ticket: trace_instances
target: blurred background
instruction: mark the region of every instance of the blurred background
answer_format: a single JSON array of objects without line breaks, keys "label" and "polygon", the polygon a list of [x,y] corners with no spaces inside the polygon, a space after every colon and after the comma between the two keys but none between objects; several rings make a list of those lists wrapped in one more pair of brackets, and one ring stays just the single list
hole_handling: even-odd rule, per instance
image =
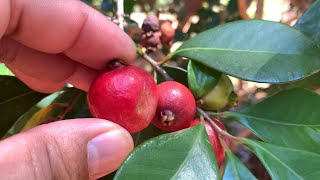
[{"label": "blurred background", "polygon": [[[284,23],[292,27],[302,15],[312,4],[315,0],[124,0],[124,12],[123,16],[125,20],[124,29],[135,42],[137,46],[141,48],[156,61],[161,61],[165,56],[174,51],[186,40],[205,30],[230,22],[238,20],[259,19],[267,20]],[[0,129],[0,135],[6,137],[43,123],[64,119],[82,117],[91,117],[86,102],[86,97],[85,93],[71,88],[60,91],[50,95],[43,94],[32,91],[14,77],[14,75],[4,65],[0,63],[0,74],[5,76],[0,78],[0,89],[2,89],[0,100],[15,97],[14,101],[10,101],[0,104],[0,113],[3,117],[3,123]],[[320,72],[305,79],[290,83],[274,85],[244,81],[231,77],[234,87],[234,91],[238,94],[239,102],[236,107],[228,107],[223,110],[228,110],[232,111],[255,104],[267,97],[279,91],[294,87],[304,87],[320,93]],[[271,179],[261,163],[255,155],[241,145],[237,144],[233,142],[231,149],[245,165],[249,168],[258,179]],[[109,19],[117,24],[117,1],[113,0],[81,0],[101,12]],[[222,119],[228,130],[231,134],[241,137],[250,137],[254,139],[258,139],[252,132],[234,121],[226,121]],[[133,135],[136,145],[147,139],[163,133],[165,133],[152,127],[148,127],[142,133]],[[181,58],[175,58],[167,64],[186,68],[188,60]],[[135,65],[140,66],[152,73],[154,72],[150,64],[138,58]],[[73,106],[72,110],[65,107],[66,103]],[[104,179],[112,178],[112,174]],[[242,31],[236,32],[241,36]],[[147,29],[152,28],[152,33]],[[146,28],[142,28],[144,24]]]},{"label": "blurred background", "polygon": [[[176,50],[184,41],[196,35],[201,32],[219,25],[237,20],[260,19],[284,23],[292,27],[315,0],[148,0],[125,0],[125,18],[126,20],[125,29],[138,46],[145,48],[150,56],[157,61],[160,61],[169,53]],[[239,106],[226,108],[225,110],[236,110],[257,103],[266,97],[275,93],[281,90],[299,86],[311,89],[320,93],[319,85],[319,73],[306,79],[291,83],[278,85],[273,85],[262,83],[247,82],[231,77],[235,91],[239,97]],[[238,157],[254,174],[259,179],[271,179],[257,157],[241,145],[233,143],[232,150]],[[116,17],[116,2],[111,0],[85,0],[85,2],[103,13],[112,20],[117,21],[112,17]],[[145,18],[150,15],[156,16],[159,21],[160,27],[159,26],[160,39],[151,38],[147,42],[143,35],[150,36],[142,28]],[[222,121],[227,127],[231,134],[243,137],[249,137],[257,139],[252,132],[235,122],[231,121]],[[185,68],[188,62],[182,59],[175,59],[168,64]],[[152,68],[145,61],[137,60],[136,65],[141,66],[151,72]],[[149,17],[149,21],[156,21],[151,18]],[[241,37],[241,32],[237,32]]]}]

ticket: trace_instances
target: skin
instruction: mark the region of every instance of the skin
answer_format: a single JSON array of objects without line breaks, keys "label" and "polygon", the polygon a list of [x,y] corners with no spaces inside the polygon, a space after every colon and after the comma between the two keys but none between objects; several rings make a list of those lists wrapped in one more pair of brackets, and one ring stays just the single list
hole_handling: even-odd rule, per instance
[{"label": "skin", "polygon": [[128,66],[112,70],[100,75],[92,84],[87,97],[90,110],[94,117],[107,119],[120,125],[126,129],[131,133],[139,132],[148,126],[155,114],[158,102],[157,86],[152,76],[144,70],[135,66]]},{"label": "skin", "polygon": [[[68,82],[80,89],[87,91],[92,81],[101,69],[105,68],[107,63],[114,59],[118,59],[127,64],[132,63],[135,58],[135,47],[131,39],[114,24],[106,19],[103,15],[78,0],[44,0],[40,1],[34,0],[0,0],[0,62],[5,63],[15,74],[21,80],[31,88],[39,92],[50,93],[61,89]],[[77,119],[57,122],[39,126],[31,130],[11,137],[0,142],[0,178],[5,179],[96,179],[117,169],[122,161],[133,148],[132,138],[126,130],[111,122],[99,119]]]},{"label": "skin", "polygon": [[[188,88],[181,84],[177,82],[173,81],[167,81],[157,85],[159,97],[158,105],[156,114],[152,122],[158,128],[167,131],[177,131],[189,127],[192,120],[193,120],[196,110],[196,105],[195,100],[192,94]],[[170,122],[163,122],[163,116],[167,116],[169,118],[173,116],[174,118],[171,120],[169,119]],[[165,120],[169,120],[166,117]]]}]

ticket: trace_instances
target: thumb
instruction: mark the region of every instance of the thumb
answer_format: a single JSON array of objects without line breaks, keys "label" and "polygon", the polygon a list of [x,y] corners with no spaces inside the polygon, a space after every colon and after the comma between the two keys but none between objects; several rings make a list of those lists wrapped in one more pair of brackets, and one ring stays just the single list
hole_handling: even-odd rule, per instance
[{"label": "thumb", "polygon": [[0,142],[0,175],[1,179],[88,179],[96,179],[112,172],[116,170],[124,159],[133,148],[133,142],[129,133],[119,126],[109,121],[98,119],[78,119],[74,120],[61,121],[39,126],[23,133],[13,136]]}]

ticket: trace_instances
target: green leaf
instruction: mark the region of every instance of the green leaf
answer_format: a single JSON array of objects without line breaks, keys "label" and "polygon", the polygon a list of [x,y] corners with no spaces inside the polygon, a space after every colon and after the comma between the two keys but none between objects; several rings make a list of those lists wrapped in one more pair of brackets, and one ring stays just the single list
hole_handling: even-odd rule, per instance
[{"label": "green leaf", "polygon": [[39,101],[47,95],[40,93],[34,91],[30,89],[24,84],[15,77],[9,76],[0,76],[0,115],[1,113],[0,122],[1,123],[0,130],[0,137],[2,137],[15,122],[17,119]]},{"label": "green leaf", "polygon": [[139,132],[132,134],[132,139],[133,137],[135,147],[144,142],[147,140],[148,140],[159,135],[167,133],[167,132],[160,129],[156,127],[151,123],[148,127]]},{"label": "green leaf", "polygon": [[249,21],[238,21],[226,24],[206,31],[185,42],[179,49],[168,56],[170,58],[175,55],[186,57],[199,62],[202,64],[227,74],[241,79],[258,82],[279,83],[294,81],[312,75],[320,70],[320,50],[313,41],[299,31],[289,26],[279,23],[260,20],[251,20]]},{"label": "green leaf", "polygon": [[[187,71],[181,68],[172,66],[162,66],[162,67],[168,74],[170,76],[176,81],[180,83],[186,85],[184,86],[188,87],[188,80]],[[161,74],[157,73],[157,82],[158,84],[165,81]]]},{"label": "green leaf", "polygon": [[320,8],[320,0],[316,1],[298,21],[294,26],[297,29],[301,31],[313,39],[318,45],[319,48],[320,46],[320,30],[319,32],[320,26],[320,20],[319,22],[320,16],[320,12],[319,14]]},{"label": "green leaf", "polygon": [[296,180],[294,179],[300,180],[304,179],[309,180],[315,180],[319,179],[320,175],[320,155],[315,153],[299,150],[282,147],[260,142],[247,139],[243,139],[242,143],[252,150],[261,161],[266,168],[270,175],[272,179],[285,179]]},{"label": "green leaf", "polygon": [[229,149],[225,151],[226,153],[226,165],[224,173],[222,180],[255,180],[257,179],[247,168]]},{"label": "green leaf", "polygon": [[219,72],[213,69],[207,67],[199,63],[193,61],[189,61],[188,68],[188,82],[189,88],[197,100],[203,96],[213,89],[217,84],[219,81],[221,77],[222,73]]},{"label": "green leaf", "polygon": [[236,120],[249,128],[263,140],[273,144],[283,146],[310,151],[317,153],[320,153],[320,113],[319,109],[320,105],[320,98],[318,94],[308,90],[300,88],[295,88],[288,90],[282,91],[274,95],[259,103],[247,108],[242,109],[236,112],[225,112],[226,117],[232,117]]},{"label": "green leaf", "polygon": [[218,179],[220,177],[215,157],[213,152],[212,147],[205,129],[203,123],[192,128],[191,128],[172,133],[162,135],[154,138],[138,146],[127,158],[123,163],[115,176],[115,180],[130,179],[130,180],[139,179],[151,179],[155,180],[172,179]]},{"label": "green leaf", "polygon": [[124,13],[127,14],[131,14],[133,10],[133,8],[135,4],[135,0],[124,0]]},{"label": "green leaf", "polygon": [[4,65],[6,64],[0,63],[0,75],[10,76],[14,76],[14,74]]},{"label": "green leaf", "polygon": [[[5,135],[3,138],[6,138],[22,131],[24,131],[34,127],[44,122],[47,118],[51,117],[55,117],[64,109],[63,106],[64,103],[68,103],[70,100],[78,90],[74,88],[71,88],[56,92],[50,95],[43,99],[31,108],[18,119],[9,130]],[[80,107],[77,108],[73,107],[71,112],[70,113],[75,109],[79,110]],[[79,102],[74,106],[78,106]]]}]

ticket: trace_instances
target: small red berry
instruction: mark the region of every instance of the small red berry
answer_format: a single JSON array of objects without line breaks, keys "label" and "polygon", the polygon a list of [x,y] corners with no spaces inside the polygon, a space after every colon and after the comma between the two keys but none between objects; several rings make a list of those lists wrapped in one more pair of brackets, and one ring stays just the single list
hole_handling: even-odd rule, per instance
[{"label": "small red berry", "polygon": [[169,44],[173,39],[175,35],[175,29],[173,29],[172,24],[170,21],[166,21],[162,22],[162,23],[160,27],[160,30],[162,34],[161,36],[161,40],[162,44]]},{"label": "small red berry", "polygon": [[177,82],[173,81],[167,81],[162,83],[157,86],[159,95],[159,99],[156,114],[153,120],[153,124],[160,129],[167,131],[177,131],[186,128],[190,127],[190,124],[194,117],[196,109],[196,105],[195,100],[192,94],[187,87]]},{"label": "small red berry", "polygon": [[[211,124],[207,121],[205,121],[205,127],[210,140],[212,146],[216,157],[219,168],[224,164],[226,156],[225,153],[224,149],[220,141],[218,132],[217,132]],[[220,127],[222,130],[226,130],[226,129],[223,124],[219,121],[215,119],[213,119],[216,125]],[[192,121],[191,126],[197,125],[200,121],[200,120],[201,119],[197,118]],[[226,143],[229,148],[230,146],[230,139],[225,137],[223,138]]]},{"label": "small red berry", "polygon": [[105,119],[117,123],[132,133],[140,131],[148,126],[155,114],[158,100],[157,87],[153,78],[145,71],[139,67],[131,66],[123,66],[102,74],[95,79],[91,85],[88,94],[88,102],[90,110],[94,117]]}]

